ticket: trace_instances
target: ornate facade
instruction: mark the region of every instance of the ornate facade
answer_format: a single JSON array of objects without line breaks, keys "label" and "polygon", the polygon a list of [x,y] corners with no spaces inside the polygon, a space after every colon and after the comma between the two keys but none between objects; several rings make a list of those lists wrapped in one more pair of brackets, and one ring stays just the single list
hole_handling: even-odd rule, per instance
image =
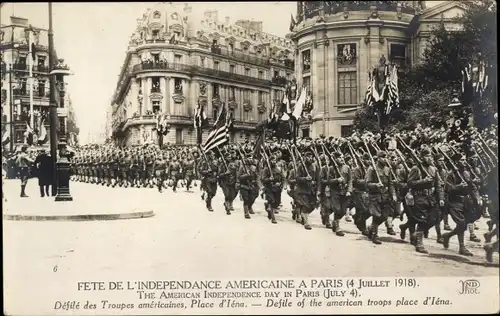
[{"label": "ornate facade", "polygon": [[3,129],[8,127],[11,120],[11,110],[12,114],[13,129],[10,138],[16,146],[22,144],[25,139],[24,135],[27,128],[26,122],[30,121],[29,111],[30,107],[29,90],[33,89],[33,106],[35,117],[33,129],[38,130],[37,124],[45,124],[48,132],[49,91],[48,30],[32,27],[32,38],[35,50],[35,60],[32,66],[33,84],[29,85],[29,57],[28,36],[30,26],[27,19],[18,17],[10,17],[10,24],[1,26],[0,31],[1,73],[1,95],[2,133],[7,131]]},{"label": "ornate facade", "polygon": [[177,10],[170,4],[162,3],[147,11],[137,22],[137,28],[132,35],[112,103],[112,134],[115,141],[123,145],[138,145],[149,142],[157,143],[156,124],[158,115],[166,115],[169,132],[163,139],[163,144],[194,144],[196,139],[193,129],[193,116],[199,102],[204,104],[211,123],[220,106],[225,105],[233,112],[235,120],[233,138],[240,139],[250,137],[257,122],[267,117],[273,102],[282,99],[286,80],[292,79],[294,69],[292,41],[262,32],[262,22],[239,20],[232,24],[228,16],[221,22],[216,11],[205,12],[204,16],[196,16],[187,3],[183,9]]},{"label": "ornate facade", "polygon": [[290,35],[297,47],[295,54],[295,72],[299,85],[305,85],[311,93],[313,109],[302,123],[303,135],[317,136],[322,134],[330,136],[340,136],[352,134],[352,118],[363,101],[368,83],[368,71],[379,64],[380,59],[384,59],[389,63],[395,64],[401,69],[418,63],[425,49],[432,30],[442,22],[449,28],[456,27],[452,19],[465,11],[458,1],[446,1],[431,7],[426,7],[425,1],[298,1],[297,6],[297,20]]}]

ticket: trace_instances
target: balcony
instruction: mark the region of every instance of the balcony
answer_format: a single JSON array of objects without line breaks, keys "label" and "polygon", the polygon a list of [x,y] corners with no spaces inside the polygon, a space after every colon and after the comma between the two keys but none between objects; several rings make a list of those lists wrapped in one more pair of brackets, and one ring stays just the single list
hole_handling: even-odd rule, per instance
[{"label": "balcony", "polygon": [[161,89],[158,87],[154,87],[152,88],[151,88],[150,92],[153,93],[161,93]]},{"label": "balcony", "polygon": [[[49,73],[49,69],[48,66],[42,65],[34,65],[32,66],[32,70],[33,72],[44,73]],[[13,69],[19,71],[23,71],[28,72],[29,70],[29,66],[26,64],[19,63],[15,63],[14,65],[13,63]]]},{"label": "balcony", "polygon": [[269,59],[265,57],[253,56],[248,53],[241,52],[225,48],[223,48],[219,46],[211,46],[211,52],[215,54],[230,58],[239,61],[243,61],[254,64],[258,65],[265,66],[269,65]]},{"label": "balcony", "polygon": [[[33,91],[33,97],[38,98],[49,98],[50,96],[50,92],[45,90],[40,90],[36,91]],[[13,89],[13,94],[14,96],[29,97],[29,91],[27,91],[27,89],[20,88],[22,89]]]},{"label": "balcony", "polygon": [[13,69],[16,70],[24,71],[28,71],[28,66],[27,64],[15,63],[13,65]]},{"label": "balcony", "polygon": [[176,63],[146,63],[142,64],[134,65],[133,70],[134,73],[138,72],[147,71],[177,71],[186,73],[190,75],[197,75],[201,74],[219,79],[233,80],[239,82],[245,83],[253,85],[264,86],[269,86],[270,80],[256,78],[240,74],[231,73],[231,72],[217,70],[210,68],[193,65],[180,64]]},{"label": "balcony", "polygon": [[282,87],[286,86],[287,82],[287,79],[285,77],[277,76],[272,78],[271,82],[273,85],[282,86]]}]

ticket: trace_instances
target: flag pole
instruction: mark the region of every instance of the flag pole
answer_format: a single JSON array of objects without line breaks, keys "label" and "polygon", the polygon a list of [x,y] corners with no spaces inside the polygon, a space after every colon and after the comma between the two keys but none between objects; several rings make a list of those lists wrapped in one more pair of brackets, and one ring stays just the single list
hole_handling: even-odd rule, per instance
[{"label": "flag pole", "polygon": [[28,37],[29,59],[28,57],[29,65],[29,78],[28,76],[29,84],[29,91],[30,113],[30,126],[33,130],[34,126],[34,120],[33,99],[33,74],[32,70],[33,66],[32,37],[32,32],[31,25],[28,31]]}]

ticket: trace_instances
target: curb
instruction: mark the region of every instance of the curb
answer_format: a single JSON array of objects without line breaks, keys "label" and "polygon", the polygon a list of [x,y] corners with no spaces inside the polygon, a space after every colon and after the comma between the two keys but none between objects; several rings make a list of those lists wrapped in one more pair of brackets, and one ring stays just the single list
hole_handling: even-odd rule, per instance
[{"label": "curb", "polygon": [[98,214],[76,215],[14,215],[4,214],[3,217],[4,220],[20,221],[94,221],[117,220],[134,219],[138,219],[152,217],[155,215],[154,211],[146,211],[144,212],[123,213],[111,214]]}]

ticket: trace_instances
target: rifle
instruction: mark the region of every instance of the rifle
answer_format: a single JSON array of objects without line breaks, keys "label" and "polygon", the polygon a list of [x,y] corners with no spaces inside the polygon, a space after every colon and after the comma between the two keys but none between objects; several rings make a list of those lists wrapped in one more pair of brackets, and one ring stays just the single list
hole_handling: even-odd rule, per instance
[{"label": "rifle", "polygon": [[[370,159],[372,166],[377,177],[378,181],[379,184],[382,185],[381,179],[375,164],[375,162],[372,156],[370,154]],[[366,148],[368,153],[370,152],[367,144],[364,140],[363,142]]]},{"label": "rifle", "polygon": [[459,171],[458,167],[457,167],[446,153],[441,149],[443,148],[438,147],[438,148],[443,156],[445,157],[455,173],[457,174],[461,181],[461,184],[466,183],[466,182],[462,175]]},{"label": "rifle", "polygon": [[235,143],[237,144],[236,148],[237,148],[239,154],[240,154],[243,167],[245,171],[245,173],[249,174],[248,173],[248,170],[246,166],[245,159],[245,158],[241,150],[240,149],[240,145],[239,143]]},{"label": "rifle", "polygon": [[408,146],[401,138],[399,135],[396,135],[397,139],[402,143],[403,147],[407,149],[412,157],[418,165],[422,173],[426,175],[426,177],[431,177],[425,168],[423,168],[423,165],[421,161],[416,154],[413,149]]}]

